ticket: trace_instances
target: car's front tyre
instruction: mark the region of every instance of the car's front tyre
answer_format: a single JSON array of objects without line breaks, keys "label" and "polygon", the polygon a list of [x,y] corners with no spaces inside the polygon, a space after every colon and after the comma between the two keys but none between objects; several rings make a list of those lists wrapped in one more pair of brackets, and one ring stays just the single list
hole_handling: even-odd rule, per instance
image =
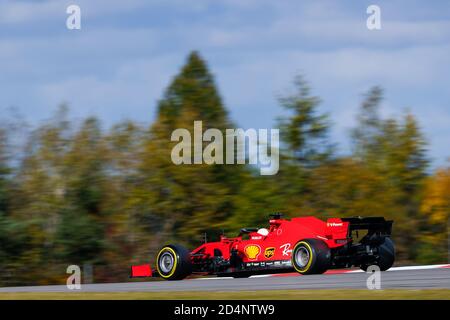
[{"label": "car's front tyre", "polygon": [[190,275],[192,271],[192,267],[189,250],[180,245],[167,245],[162,248],[159,252],[156,259],[156,267],[159,274],[163,279],[170,280],[181,280]]}]

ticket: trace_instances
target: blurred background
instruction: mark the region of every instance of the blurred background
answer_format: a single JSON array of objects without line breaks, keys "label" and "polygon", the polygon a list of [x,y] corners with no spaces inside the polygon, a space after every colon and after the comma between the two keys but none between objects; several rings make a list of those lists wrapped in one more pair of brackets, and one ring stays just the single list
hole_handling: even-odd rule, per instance
[{"label": "blurred background", "polygon": [[[153,262],[155,253],[165,243],[178,242],[191,247],[199,245],[207,232],[209,241],[222,232],[232,237],[243,227],[264,226],[270,213],[281,212],[288,217],[310,215],[319,217],[382,216],[394,220],[393,238],[397,246],[397,265],[443,263],[449,261],[450,157],[450,9],[447,1],[436,1],[430,6],[421,1],[377,1],[381,11],[381,30],[368,30],[366,25],[368,1],[270,1],[198,0],[187,5],[181,1],[76,1],[81,9],[81,30],[66,29],[66,1],[0,1],[0,285],[65,283],[67,265],[76,264],[88,271],[88,282],[127,281],[131,264]],[[174,128],[193,129],[193,120],[203,120],[203,128],[279,128],[281,133],[280,170],[276,176],[260,176],[258,168],[246,165],[173,165],[170,155],[174,144],[169,139]]]}]

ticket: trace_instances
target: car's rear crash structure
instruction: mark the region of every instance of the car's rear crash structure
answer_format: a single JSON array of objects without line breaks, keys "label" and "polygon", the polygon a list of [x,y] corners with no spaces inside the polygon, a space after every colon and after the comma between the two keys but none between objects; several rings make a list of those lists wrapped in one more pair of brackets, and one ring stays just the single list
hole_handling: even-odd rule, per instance
[{"label": "car's rear crash structure", "polygon": [[242,228],[239,236],[232,238],[227,238],[223,234],[218,242],[208,242],[191,251],[179,245],[173,244],[164,246],[156,256],[156,272],[152,272],[150,265],[132,266],[132,277],[153,276],[159,276],[168,280],[177,280],[182,279],[192,274],[226,275],[238,278],[242,278],[257,274],[289,272],[296,271],[301,274],[320,274],[329,269],[356,267],[366,270],[370,265],[377,265],[382,272],[388,269],[394,264],[395,252],[393,243],[390,239],[393,221],[387,221],[381,217],[330,218],[325,222],[314,217],[301,217],[289,219],[283,219],[279,214],[271,215],[268,228]]}]

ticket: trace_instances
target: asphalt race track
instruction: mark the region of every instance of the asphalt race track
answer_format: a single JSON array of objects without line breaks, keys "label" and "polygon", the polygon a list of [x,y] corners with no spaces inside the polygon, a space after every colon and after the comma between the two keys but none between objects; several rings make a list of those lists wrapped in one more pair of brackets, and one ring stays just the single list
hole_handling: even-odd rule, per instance
[{"label": "asphalt race track", "polygon": [[[221,278],[214,277],[194,279],[189,279],[181,281],[157,281],[98,284],[83,284],[81,290],[69,290],[63,285],[54,286],[10,287],[0,288],[0,292],[127,292],[151,292],[174,291],[242,291],[267,290],[312,289],[367,289],[366,283],[370,274],[356,271],[356,272],[337,273],[333,272],[328,274],[301,276],[294,274],[256,276],[245,279]],[[440,268],[394,268],[389,271],[381,273],[381,289],[450,289],[450,269],[448,265]]]}]

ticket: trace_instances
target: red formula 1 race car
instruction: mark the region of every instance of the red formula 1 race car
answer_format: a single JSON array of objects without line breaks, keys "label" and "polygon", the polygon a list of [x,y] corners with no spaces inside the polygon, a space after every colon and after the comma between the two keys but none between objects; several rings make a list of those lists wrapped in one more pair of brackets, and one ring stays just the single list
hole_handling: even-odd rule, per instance
[{"label": "red formula 1 race car", "polygon": [[301,274],[320,274],[329,269],[350,267],[355,266],[365,270],[371,265],[377,265],[382,272],[393,266],[395,255],[394,245],[390,238],[393,222],[380,217],[330,218],[325,222],[314,217],[301,217],[289,219],[283,219],[280,214],[273,214],[270,219],[268,228],[242,228],[238,237],[228,238],[222,235],[219,242],[208,242],[191,251],[179,245],[166,245],[158,253],[156,259],[156,272],[152,272],[150,265],[132,266],[132,277],[159,276],[167,280],[180,280],[192,274],[213,274],[221,276],[231,276],[237,278],[243,278],[258,274],[289,272],[296,271]]}]

